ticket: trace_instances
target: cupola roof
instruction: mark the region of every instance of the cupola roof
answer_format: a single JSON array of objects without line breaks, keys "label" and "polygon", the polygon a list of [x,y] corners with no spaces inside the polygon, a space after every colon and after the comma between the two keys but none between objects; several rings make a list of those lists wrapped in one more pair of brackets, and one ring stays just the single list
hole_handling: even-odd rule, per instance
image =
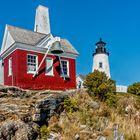
[{"label": "cupola roof", "polygon": [[98,42],[95,44],[96,46],[100,45],[104,45],[105,47],[106,43],[102,41],[102,38],[100,38]]}]

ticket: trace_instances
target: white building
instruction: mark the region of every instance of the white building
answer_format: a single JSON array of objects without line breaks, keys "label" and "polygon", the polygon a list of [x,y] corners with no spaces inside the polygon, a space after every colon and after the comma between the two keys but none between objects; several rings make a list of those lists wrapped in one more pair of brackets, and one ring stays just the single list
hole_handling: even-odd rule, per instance
[{"label": "white building", "polygon": [[78,89],[84,88],[83,84],[86,78],[86,76],[82,75],[79,74],[76,78],[76,82],[77,88]]},{"label": "white building", "polygon": [[102,72],[105,72],[106,74],[109,78],[111,77],[110,72],[109,60],[108,58],[109,54],[106,49],[106,43],[102,41],[101,37],[100,40],[95,44],[96,46],[95,52],[93,54],[93,63],[92,72],[94,72],[94,70],[98,70]]},{"label": "white building", "polygon": [[128,87],[127,86],[117,85],[116,88],[116,92],[118,92],[127,93],[127,89]]}]

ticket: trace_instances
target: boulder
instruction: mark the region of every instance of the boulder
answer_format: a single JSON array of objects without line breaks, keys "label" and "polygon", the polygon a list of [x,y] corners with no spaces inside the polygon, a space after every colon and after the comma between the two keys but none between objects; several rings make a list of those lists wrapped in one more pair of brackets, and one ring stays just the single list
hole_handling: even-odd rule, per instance
[{"label": "boulder", "polygon": [[80,125],[80,129],[82,130],[87,128],[87,125]]},{"label": "boulder", "polygon": [[29,124],[21,123],[22,124],[18,125],[18,129],[15,133],[15,136],[16,140],[35,140],[37,138],[38,134],[36,130],[30,125]]},{"label": "boulder", "polygon": [[7,120],[9,121],[5,121],[0,128],[0,139],[13,140],[34,140],[36,139],[38,135],[37,132],[32,126],[21,121],[17,121]]},{"label": "boulder", "polygon": [[99,109],[100,107],[99,103],[95,101],[91,101],[89,102],[88,103],[89,107],[93,108],[94,109]]},{"label": "boulder", "polygon": [[74,138],[76,140],[80,140],[80,135],[78,134],[76,134]]},{"label": "boulder", "polygon": [[57,110],[60,105],[64,99],[64,96],[62,95],[58,96],[60,95],[55,96],[57,95],[50,95],[49,97],[38,101],[37,102],[34,106],[34,110],[33,108],[34,111],[32,116],[32,120],[35,122],[43,121],[48,120],[49,120],[50,117],[54,115],[54,114]]},{"label": "boulder", "polygon": [[51,132],[50,133],[50,134],[48,138],[46,139],[49,140],[60,140],[61,139],[61,135],[57,133]]},{"label": "boulder", "polygon": [[1,122],[5,120],[5,116],[1,114],[0,115],[0,122]]},{"label": "boulder", "polygon": [[15,134],[15,130],[16,132],[18,128],[17,127],[15,122],[13,121],[7,120],[9,121],[4,122],[1,127],[0,129],[1,137],[0,138],[4,138],[8,140],[12,139],[10,138]]},{"label": "boulder", "polygon": [[100,140],[107,140],[107,138],[103,136],[101,136],[97,139]]}]

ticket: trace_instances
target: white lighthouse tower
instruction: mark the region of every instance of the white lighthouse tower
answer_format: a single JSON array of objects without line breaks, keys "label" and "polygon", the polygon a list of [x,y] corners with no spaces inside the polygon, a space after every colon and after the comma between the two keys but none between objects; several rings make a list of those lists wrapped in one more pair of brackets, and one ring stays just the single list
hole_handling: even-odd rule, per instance
[{"label": "white lighthouse tower", "polygon": [[110,71],[109,60],[108,58],[109,54],[106,49],[106,43],[102,41],[101,37],[100,40],[95,44],[96,46],[95,52],[93,54],[93,65],[92,72],[94,72],[94,70],[98,70],[106,73],[106,74],[110,79],[111,75],[110,77]]}]

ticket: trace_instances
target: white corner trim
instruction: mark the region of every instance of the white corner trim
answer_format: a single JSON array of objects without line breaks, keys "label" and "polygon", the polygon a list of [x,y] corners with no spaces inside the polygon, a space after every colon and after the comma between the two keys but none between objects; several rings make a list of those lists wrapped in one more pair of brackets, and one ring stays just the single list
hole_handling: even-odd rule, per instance
[{"label": "white corner trim", "polygon": [[10,46],[11,48],[11,45],[15,42],[13,38],[8,30],[8,25],[6,25],[4,33],[4,37],[3,38],[1,50],[0,54],[4,53],[4,51],[6,51]]}]

